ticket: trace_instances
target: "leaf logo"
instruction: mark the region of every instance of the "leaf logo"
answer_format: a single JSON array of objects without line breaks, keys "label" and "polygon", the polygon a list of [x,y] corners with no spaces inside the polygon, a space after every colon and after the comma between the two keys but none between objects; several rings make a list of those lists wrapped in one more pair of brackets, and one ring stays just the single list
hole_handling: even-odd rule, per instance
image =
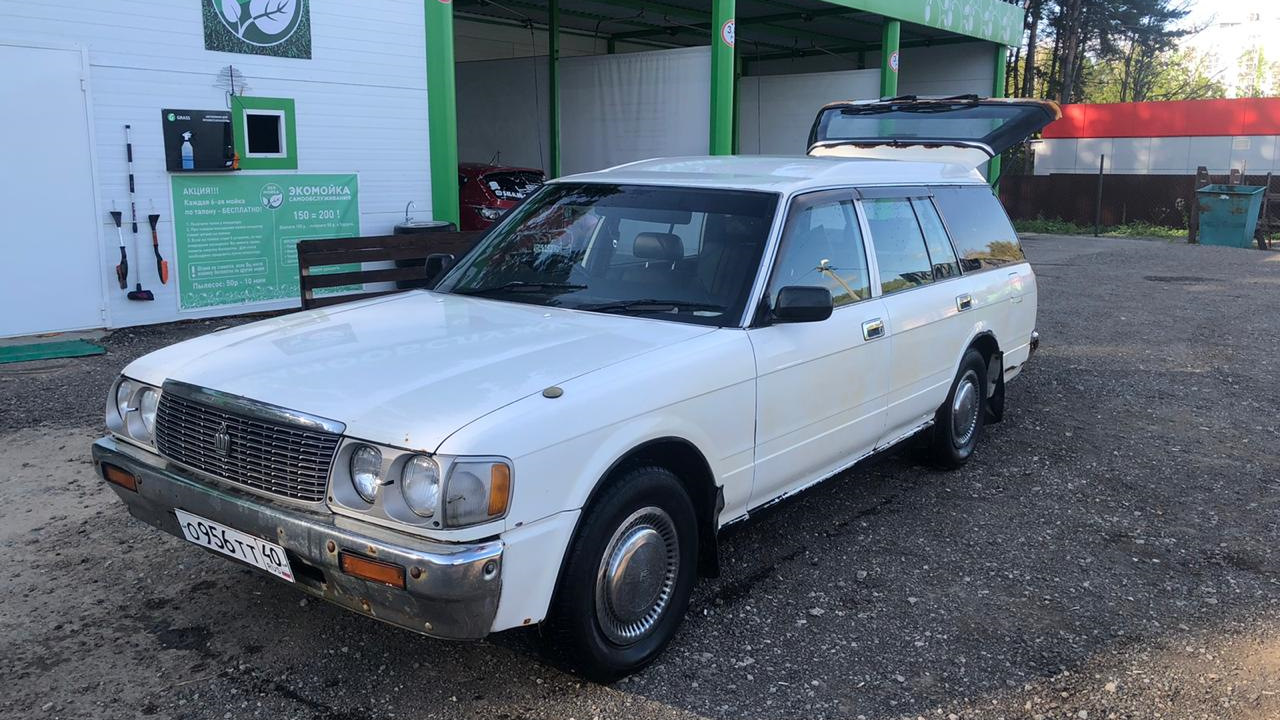
[{"label": "leaf logo", "polygon": [[284,193],[282,188],[275,183],[267,183],[261,190],[260,198],[263,206],[268,209],[273,210],[280,208],[284,203]]},{"label": "leaf logo", "polygon": [[240,39],[255,46],[266,47],[279,44],[287,40],[297,30],[302,18],[302,0],[206,0],[214,5],[223,24]]}]

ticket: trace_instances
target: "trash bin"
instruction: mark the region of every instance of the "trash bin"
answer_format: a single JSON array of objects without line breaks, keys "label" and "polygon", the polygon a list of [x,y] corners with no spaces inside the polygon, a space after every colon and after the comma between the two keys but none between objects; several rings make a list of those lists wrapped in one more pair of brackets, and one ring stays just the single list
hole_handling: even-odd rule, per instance
[{"label": "trash bin", "polygon": [[[406,216],[405,221],[394,226],[394,235],[419,234],[442,232],[456,232],[456,227],[453,223],[445,221],[423,220],[411,220]],[[439,273],[439,268],[425,268],[426,259],[395,260],[396,267],[423,267],[424,278],[419,280],[406,280],[396,281],[397,289],[427,288],[431,287],[434,275]]]},{"label": "trash bin", "polygon": [[1253,245],[1255,232],[1265,188],[1261,186],[1211,184],[1196,190],[1199,217],[1198,240],[1200,244],[1236,247],[1249,247]]}]

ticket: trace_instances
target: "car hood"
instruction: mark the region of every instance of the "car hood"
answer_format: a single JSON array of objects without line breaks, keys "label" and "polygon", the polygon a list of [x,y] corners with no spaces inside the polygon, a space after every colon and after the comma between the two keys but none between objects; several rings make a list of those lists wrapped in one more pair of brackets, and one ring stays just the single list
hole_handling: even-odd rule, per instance
[{"label": "car hood", "polygon": [[574,377],[713,331],[708,327],[419,291],[273,318],[182,342],[140,358],[124,370],[126,375],[154,385],[172,379],[343,422],[349,436],[416,450],[433,451],[452,433],[485,414]]}]

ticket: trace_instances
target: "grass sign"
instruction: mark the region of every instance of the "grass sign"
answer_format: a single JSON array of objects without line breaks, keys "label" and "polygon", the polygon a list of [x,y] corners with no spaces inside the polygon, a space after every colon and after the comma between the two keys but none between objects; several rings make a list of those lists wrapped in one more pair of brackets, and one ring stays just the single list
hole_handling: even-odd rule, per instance
[{"label": "grass sign", "polygon": [[203,0],[202,5],[204,42],[206,50],[307,59],[311,58],[311,38],[308,0]]}]

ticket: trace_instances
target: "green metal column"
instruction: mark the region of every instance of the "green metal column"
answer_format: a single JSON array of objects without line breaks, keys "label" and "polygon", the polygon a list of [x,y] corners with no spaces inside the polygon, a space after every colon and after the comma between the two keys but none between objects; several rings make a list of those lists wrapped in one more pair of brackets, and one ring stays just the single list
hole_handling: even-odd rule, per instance
[{"label": "green metal column", "polygon": [[735,68],[734,51],[736,24],[735,19],[735,0],[712,0],[712,37],[709,152],[713,155],[729,155],[733,150],[735,90]]},{"label": "green metal column", "polygon": [[896,20],[886,19],[882,31],[881,56],[881,97],[893,97],[898,95],[898,82],[900,63],[899,55],[901,27],[900,21]]},{"label": "green metal column", "polygon": [[459,200],[458,155],[453,22],[453,8],[449,0],[424,0],[426,36],[429,141],[432,214],[433,219],[456,223],[460,221]]},{"label": "green metal column", "polygon": [[[997,44],[995,55],[994,79],[991,97],[996,98],[1001,98],[1005,96],[1006,77],[1008,53],[1008,47],[1002,44]],[[988,163],[987,178],[993,187],[998,187],[998,181],[1002,167],[1002,157],[997,155]]]},{"label": "green metal column", "polygon": [[548,171],[551,178],[560,177],[561,170],[559,103],[559,86],[558,63],[560,48],[560,15],[559,0],[549,0],[548,11],[549,97],[548,107],[549,139],[549,149],[550,159]]}]

